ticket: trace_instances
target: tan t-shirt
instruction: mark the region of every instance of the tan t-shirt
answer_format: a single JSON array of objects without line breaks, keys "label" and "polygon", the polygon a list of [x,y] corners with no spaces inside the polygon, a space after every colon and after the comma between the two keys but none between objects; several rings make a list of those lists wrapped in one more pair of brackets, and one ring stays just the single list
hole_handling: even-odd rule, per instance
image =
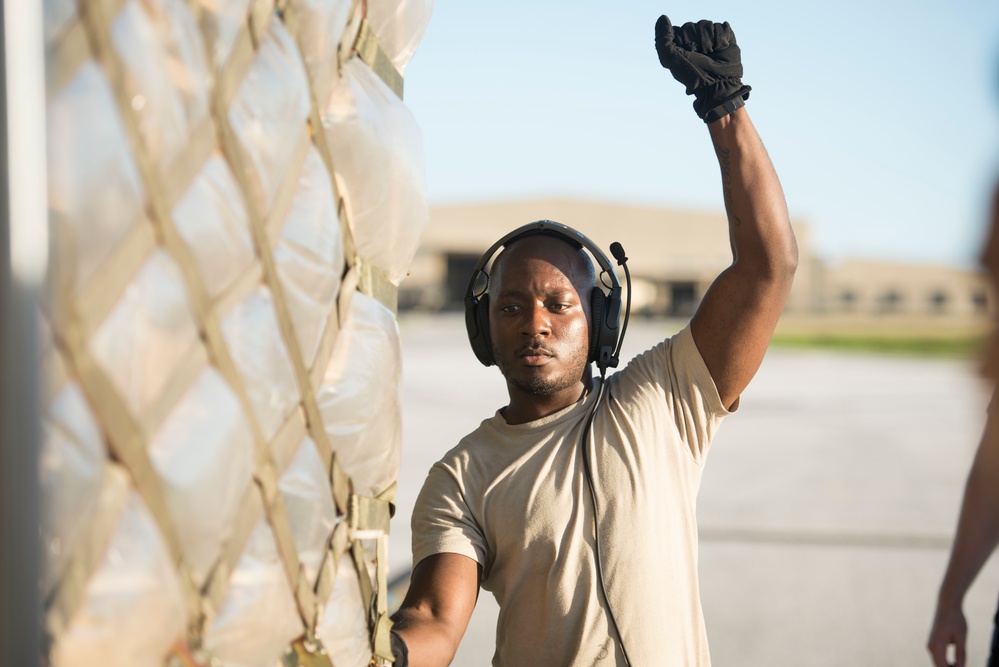
[{"label": "tan t-shirt", "polygon": [[[621,642],[609,618],[597,568],[593,505],[584,471],[581,442],[584,424],[598,392],[594,389],[585,399],[550,416],[525,424],[509,425],[499,413],[484,422],[432,467],[417,502],[412,519],[414,564],[435,553],[461,553],[482,565],[482,587],[495,595],[500,607],[493,665],[625,665]],[[710,665],[698,591],[695,501],[708,444],[726,411],[688,328],[632,360],[627,367],[609,377],[604,397],[594,419],[590,448],[599,520],[597,528],[604,584],[631,665]]]}]

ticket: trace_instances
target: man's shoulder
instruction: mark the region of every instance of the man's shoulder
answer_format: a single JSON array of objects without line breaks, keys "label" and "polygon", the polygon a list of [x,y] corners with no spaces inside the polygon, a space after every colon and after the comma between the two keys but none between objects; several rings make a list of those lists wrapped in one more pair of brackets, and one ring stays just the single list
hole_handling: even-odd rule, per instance
[{"label": "man's shoulder", "polygon": [[653,374],[657,375],[665,371],[673,365],[673,358],[678,355],[684,358],[694,355],[699,356],[690,331],[689,322],[680,330],[655,343],[629,360],[620,373],[615,373],[613,377],[622,373],[640,373],[644,375]]},{"label": "man's shoulder", "polygon": [[456,445],[449,450],[439,459],[438,464],[450,468],[464,468],[481,456],[485,448],[497,440],[497,434],[493,422],[498,417],[494,416],[484,420],[473,430],[461,438]]}]

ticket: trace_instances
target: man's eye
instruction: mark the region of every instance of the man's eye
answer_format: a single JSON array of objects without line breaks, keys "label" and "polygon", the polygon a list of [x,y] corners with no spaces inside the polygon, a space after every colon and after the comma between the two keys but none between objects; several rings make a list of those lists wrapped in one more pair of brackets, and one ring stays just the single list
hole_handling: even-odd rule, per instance
[{"label": "man's eye", "polygon": [[500,311],[504,313],[513,313],[517,312],[520,308],[517,304],[511,304],[505,305],[500,307]]},{"label": "man's eye", "polygon": [[569,308],[571,304],[565,303],[555,303],[548,307],[552,310],[564,310]]}]

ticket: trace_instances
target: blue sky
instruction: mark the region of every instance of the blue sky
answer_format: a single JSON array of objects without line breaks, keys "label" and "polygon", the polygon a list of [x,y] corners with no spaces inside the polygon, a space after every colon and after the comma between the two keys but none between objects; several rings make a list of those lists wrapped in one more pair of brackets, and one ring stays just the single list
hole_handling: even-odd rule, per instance
[{"label": "blue sky", "polygon": [[792,217],[811,224],[817,253],[830,260],[858,257],[973,266],[982,235],[991,189],[999,174],[999,1],[967,0],[949,3],[845,0],[834,3],[755,2],[525,1],[438,0],[420,49],[406,71],[406,100],[424,131],[428,193],[431,205],[535,197],[562,197],[721,211],[719,176],[708,135],[681,86],[659,65],[653,46],[653,25],[664,11],[677,23],[704,18],[730,21],[742,48],[746,82],[754,88],[747,106],[781,177]]}]

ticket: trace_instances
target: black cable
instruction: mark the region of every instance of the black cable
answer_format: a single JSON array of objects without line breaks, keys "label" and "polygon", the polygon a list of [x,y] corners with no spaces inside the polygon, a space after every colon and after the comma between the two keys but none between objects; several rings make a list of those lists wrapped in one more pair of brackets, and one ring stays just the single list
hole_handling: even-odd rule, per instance
[{"label": "black cable", "polygon": [[605,369],[601,371],[601,382],[596,399],[585,424],[582,439],[582,448],[584,472],[589,490],[593,508],[594,524],[594,551],[599,584],[603,594],[608,616],[615,630],[626,664],[630,667],[631,663],[627,653],[621,631],[613,612],[602,572],[602,567],[600,553],[599,528],[597,502],[592,472],[590,464],[588,443],[595,414],[605,393],[606,380]]}]

